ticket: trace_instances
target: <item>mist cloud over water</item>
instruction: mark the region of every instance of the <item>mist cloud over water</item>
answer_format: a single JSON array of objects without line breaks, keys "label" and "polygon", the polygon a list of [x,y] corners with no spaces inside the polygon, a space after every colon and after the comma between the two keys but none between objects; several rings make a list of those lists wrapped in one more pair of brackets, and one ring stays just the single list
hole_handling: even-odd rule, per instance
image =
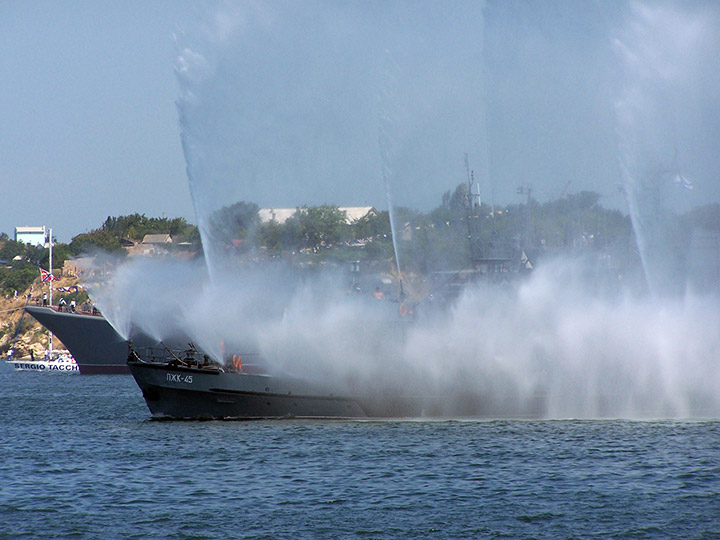
[{"label": "mist cloud over water", "polygon": [[222,341],[227,351],[260,356],[272,374],[308,378],[357,395],[381,391],[424,396],[441,396],[448,415],[473,412],[478,402],[490,416],[507,417],[524,413],[532,403],[541,402],[540,416],[555,418],[627,417],[636,418],[718,416],[719,412],[717,359],[720,352],[720,300],[716,295],[690,296],[662,300],[624,289],[611,293],[599,291],[584,278],[586,262],[562,260],[547,263],[526,280],[514,286],[481,283],[467,288],[458,300],[447,309],[420,303],[416,320],[410,323],[398,317],[396,303],[348,294],[344,275],[336,271],[317,273],[302,279],[293,279],[289,270],[242,275],[240,280],[210,283],[200,266],[136,260],[121,266],[112,282],[92,294],[97,304],[117,329],[131,323],[161,341],[175,335],[179,327],[203,350],[220,362]]},{"label": "mist cloud over water", "polygon": [[[707,131],[696,113],[718,96],[718,85],[697,67],[717,39],[718,11],[703,3],[695,11],[670,3],[574,7],[563,4],[541,7],[511,2],[437,4],[398,3],[308,4],[258,3],[224,4],[198,28],[178,36],[179,115],[189,180],[207,263],[131,259],[120,265],[109,283],[91,292],[96,304],[124,337],[137,328],[161,341],[182,332],[219,362],[224,350],[258,354],[272,372],[320,380],[352,394],[377,392],[443,396],[447,415],[471,414],[478,403],[494,417],[514,416],[541,402],[539,415],[550,418],[720,416],[717,361],[720,356],[720,300],[717,295],[687,293],[685,278],[661,245],[668,232],[651,217],[684,193],[656,171],[689,171],[697,176],[696,189],[718,195],[708,171],[720,171],[704,156],[700,167],[689,164]],[[646,266],[676,281],[648,278],[653,294],[636,291],[629,279],[604,289],[591,279],[594,262],[565,258],[548,260],[515,284],[473,283],[447,307],[421,301],[413,323],[398,317],[398,303],[351,295],[346,268],[300,269],[278,261],[240,264],[227,258],[210,225],[213,213],[239,200],[273,208],[320,204],[385,206],[389,190],[394,205],[426,209],[439,203],[442,194],[467,178],[462,156],[467,152],[486,200],[514,192],[519,184],[534,183],[535,193],[548,197],[567,184],[601,192],[633,216]]]}]

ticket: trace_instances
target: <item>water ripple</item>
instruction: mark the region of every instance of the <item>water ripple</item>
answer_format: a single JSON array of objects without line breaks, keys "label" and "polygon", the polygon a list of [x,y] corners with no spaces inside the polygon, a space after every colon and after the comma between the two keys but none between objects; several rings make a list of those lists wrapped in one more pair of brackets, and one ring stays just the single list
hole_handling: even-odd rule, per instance
[{"label": "water ripple", "polygon": [[0,384],[9,391],[0,396],[0,455],[0,538],[203,538],[294,539],[335,538],[720,538],[720,457],[720,422],[537,421],[359,422],[318,421],[240,422],[152,422],[130,377],[22,377],[0,372]]}]

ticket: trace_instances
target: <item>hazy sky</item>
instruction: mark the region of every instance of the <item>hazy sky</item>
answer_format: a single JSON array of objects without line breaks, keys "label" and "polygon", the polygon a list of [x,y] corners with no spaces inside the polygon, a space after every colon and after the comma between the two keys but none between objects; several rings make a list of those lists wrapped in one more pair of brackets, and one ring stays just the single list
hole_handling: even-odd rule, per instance
[{"label": "hazy sky", "polygon": [[[539,201],[585,189],[601,192],[605,206],[624,207],[620,192],[618,124],[625,142],[650,137],[663,140],[644,159],[646,168],[659,167],[686,175],[695,187],[692,191],[668,184],[666,201],[680,209],[720,199],[720,4],[713,2],[489,2],[485,7],[479,2],[235,2],[6,2],[0,2],[0,186],[4,195],[0,231],[12,235],[16,225],[48,225],[61,242],[100,225],[106,217],[138,212],[151,216],[183,216],[195,221],[181,141],[183,135],[201,181],[212,184],[220,170],[223,182],[237,182],[231,196],[257,201],[261,206],[328,203],[385,207],[378,142],[378,118],[387,117],[394,137],[394,197],[400,202],[428,208],[439,204],[441,193],[465,179],[463,156],[467,152],[485,196],[500,204],[520,202],[516,187],[529,184]],[[190,64],[179,86],[175,72],[178,56]],[[182,93],[186,105],[182,130],[176,104]]]},{"label": "hazy sky", "polygon": [[51,1],[31,2],[6,0],[0,3],[0,168],[0,184],[3,194],[0,231],[13,236],[15,226],[48,225],[60,241],[69,242],[72,236],[100,226],[106,217],[139,212],[151,216],[193,216],[180,140],[176,105],[177,83],[173,72],[176,52],[172,36],[178,24],[186,25],[191,11],[187,3],[172,1],[71,2]]}]

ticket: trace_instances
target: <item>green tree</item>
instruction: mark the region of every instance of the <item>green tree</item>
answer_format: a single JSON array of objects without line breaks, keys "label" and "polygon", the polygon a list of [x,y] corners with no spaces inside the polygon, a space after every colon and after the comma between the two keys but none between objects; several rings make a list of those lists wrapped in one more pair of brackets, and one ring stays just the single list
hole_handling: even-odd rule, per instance
[{"label": "green tree", "polygon": [[284,227],[275,220],[270,221],[262,224],[257,228],[257,244],[266,249],[271,255],[277,255],[282,252],[283,244],[283,231]]},{"label": "green tree", "polygon": [[26,245],[22,243],[13,240],[7,239],[0,248],[0,260],[2,260],[10,262],[15,257],[19,255],[24,255],[26,250]]},{"label": "green tree", "polygon": [[224,245],[228,246],[233,245],[233,241],[238,240],[243,240],[242,246],[245,249],[252,247],[254,241],[253,234],[260,222],[258,205],[250,202],[240,201],[228,206],[223,207],[213,213],[210,219],[210,234],[217,241]]},{"label": "green tree", "polygon": [[115,217],[109,216],[103,224],[100,229],[119,240],[126,238],[138,241],[142,239],[146,234],[161,234],[165,233],[169,234],[174,238],[179,235],[188,234],[188,230],[189,226],[185,218],[177,218],[169,219],[164,217],[160,218],[149,218],[143,214],[134,213],[136,214]]},{"label": "green tree", "polygon": [[70,253],[75,257],[87,254],[93,251],[99,250],[123,256],[125,252],[118,238],[106,230],[100,229],[87,233],[83,233],[72,238],[70,245]]},{"label": "green tree", "polygon": [[323,245],[335,244],[347,240],[349,236],[349,230],[346,221],[347,215],[336,206],[328,205],[313,207],[302,206],[294,216],[286,221],[296,220],[298,228],[298,234],[302,247],[316,249]]},{"label": "green tree", "polygon": [[26,290],[30,285],[38,276],[38,268],[27,263],[21,267],[14,267],[10,268],[4,267],[0,267],[0,289],[3,294],[12,294],[17,290],[19,294]]},{"label": "green tree", "polygon": [[[53,247],[53,268],[62,268],[65,261],[72,258],[73,254],[71,248],[69,244],[61,243],[56,243]],[[47,256],[49,257],[49,250]]]},{"label": "green tree", "polygon": [[350,225],[350,229],[354,239],[358,239],[376,238],[382,236],[389,237],[391,233],[388,211],[381,211],[374,214],[362,217]]}]

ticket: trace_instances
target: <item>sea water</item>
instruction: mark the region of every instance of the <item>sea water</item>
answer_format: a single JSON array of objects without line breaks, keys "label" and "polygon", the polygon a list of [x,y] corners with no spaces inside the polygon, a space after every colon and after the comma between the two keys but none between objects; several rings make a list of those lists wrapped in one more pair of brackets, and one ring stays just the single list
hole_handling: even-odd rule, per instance
[{"label": "sea water", "polygon": [[0,368],[0,539],[31,538],[167,538],[190,539],[241,538],[295,539],[334,538],[394,539],[399,538],[720,538],[720,421],[549,420],[545,421],[341,421],[161,422],[152,419],[131,376],[76,376],[15,372],[3,364]]}]

